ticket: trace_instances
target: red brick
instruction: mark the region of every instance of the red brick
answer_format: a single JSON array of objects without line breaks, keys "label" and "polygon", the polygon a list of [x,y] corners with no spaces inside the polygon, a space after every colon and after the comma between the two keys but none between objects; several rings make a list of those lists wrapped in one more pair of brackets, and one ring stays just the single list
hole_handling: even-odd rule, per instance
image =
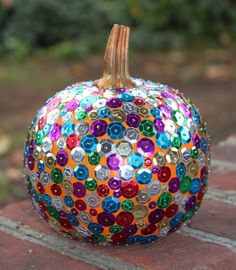
[{"label": "red brick", "polygon": [[[20,202],[11,204],[0,210],[0,216],[4,215],[2,216],[8,217],[16,221],[20,221],[25,224],[30,226],[31,228],[42,231],[42,232],[49,233],[52,231],[48,226],[46,222],[34,211],[32,204],[29,200],[25,200]],[[54,233],[54,235],[59,235],[56,233]]]},{"label": "red brick", "polygon": [[[132,245],[128,247],[103,247],[97,246],[87,243],[83,243],[84,247],[94,251],[97,251],[106,255],[125,260],[131,263],[139,265],[147,269],[159,269],[157,270],[171,269],[175,270],[179,269],[183,270],[188,269],[224,269],[223,265],[228,267],[227,270],[236,269],[233,267],[236,263],[236,258],[234,253],[227,248],[223,246],[204,242],[194,238],[181,235],[177,233],[174,233],[165,239],[146,246],[136,245]],[[46,233],[52,233],[52,232],[44,222],[33,211],[30,202],[24,202],[6,207],[0,214],[22,222],[28,225],[33,229],[37,229]],[[63,237],[53,233],[55,235],[63,240]],[[208,221],[204,221],[206,224]]]},{"label": "red brick", "polygon": [[85,269],[91,270],[100,269],[96,267],[60,254],[57,252],[50,250],[46,250],[42,247],[36,244],[26,241],[21,240],[1,232],[0,233],[0,269],[3,270],[9,269],[26,270],[34,269],[35,270],[49,270],[53,269],[62,270],[68,269],[72,270]]},{"label": "red brick", "polygon": [[216,167],[212,167],[211,170],[210,178],[209,183],[210,188],[213,188],[221,190],[236,190],[236,171],[223,171]]},{"label": "red brick", "polygon": [[236,258],[235,254],[226,248],[221,246],[200,241],[191,237],[187,237],[174,233],[165,239],[146,246],[130,246],[126,248],[119,247],[111,248],[105,248],[105,253],[120,259],[126,260],[132,263],[138,264],[146,269],[154,270],[152,269],[164,270],[169,269],[173,270],[206,269],[223,269],[217,266],[223,260],[225,265],[229,265],[228,270],[235,270]]},{"label": "red brick", "polygon": [[236,240],[236,207],[229,204],[226,204],[218,201],[210,200],[205,200],[202,204],[198,212],[193,218],[191,222],[191,227],[197,229],[229,238]]},{"label": "red brick", "polygon": [[228,161],[233,163],[236,162],[236,156],[235,154],[236,150],[236,146],[229,145],[215,146],[214,145],[211,147],[212,155],[212,159]]}]

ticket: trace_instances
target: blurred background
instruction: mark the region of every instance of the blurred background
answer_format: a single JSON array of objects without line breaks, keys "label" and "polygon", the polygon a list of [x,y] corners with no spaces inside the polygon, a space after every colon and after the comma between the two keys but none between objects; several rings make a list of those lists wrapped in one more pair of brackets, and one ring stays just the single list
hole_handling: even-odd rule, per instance
[{"label": "blurred background", "polygon": [[200,0],[196,1],[180,0],[102,0],[98,1],[88,0],[79,1],[75,0],[0,0],[0,208],[11,202],[24,199],[26,195],[21,174],[23,145],[28,127],[37,110],[47,98],[57,91],[76,81],[96,79],[102,75],[103,54],[109,31],[114,23],[124,24],[131,27],[130,53],[130,72],[132,76],[145,78],[173,86],[179,89],[197,105],[208,124],[208,129],[212,139],[212,143],[216,143],[236,131],[236,61],[236,1],[230,0]]}]

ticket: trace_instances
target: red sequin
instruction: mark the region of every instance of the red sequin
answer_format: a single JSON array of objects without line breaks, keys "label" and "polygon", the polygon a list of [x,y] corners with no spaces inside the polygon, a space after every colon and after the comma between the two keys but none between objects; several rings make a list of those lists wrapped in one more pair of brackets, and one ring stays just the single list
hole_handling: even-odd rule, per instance
[{"label": "red sequin", "polygon": [[174,204],[170,205],[166,210],[166,217],[170,218],[174,216],[178,211],[178,205]]},{"label": "red sequin", "polygon": [[62,192],[60,186],[55,184],[54,183],[51,187],[51,193],[52,191],[53,195],[58,196],[60,196]]},{"label": "red sequin", "polygon": [[60,224],[64,227],[68,229],[71,229],[72,227],[72,226],[69,221],[65,220],[67,219],[60,218],[62,219],[59,219]]},{"label": "red sequin", "polygon": [[45,193],[45,190],[42,184],[43,183],[38,182],[37,184],[37,188],[40,193],[43,194]]},{"label": "red sequin", "polygon": [[137,97],[134,99],[134,103],[138,106],[140,106],[145,105],[145,100],[141,98]]},{"label": "red sequin", "polygon": [[113,244],[119,245],[123,245],[124,244],[127,242],[127,236],[122,232],[118,233],[113,234],[112,238]]},{"label": "red sequin", "polygon": [[156,225],[152,224],[148,224],[146,228],[141,230],[141,233],[144,235],[148,235],[154,233],[156,229]]},{"label": "red sequin", "polygon": [[116,219],[116,223],[122,226],[126,226],[131,224],[133,222],[134,218],[133,214],[130,212],[121,212],[117,215]]},{"label": "red sequin", "polygon": [[76,208],[81,211],[84,211],[86,208],[86,203],[82,200],[78,199],[75,203]]},{"label": "red sequin", "polygon": [[146,166],[151,166],[152,164],[152,160],[148,158],[146,158],[144,163],[145,163]]},{"label": "red sequin", "polygon": [[123,196],[126,198],[131,198],[136,196],[138,192],[139,188],[137,183],[133,181],[128,182],[124,183],[123,183],[121,187],[121,191]]},{"label": "red sequin", "polygon": [[78,142],[78,136],[74,134],[73,134],[69,136],[66,141],[67,147],[70,149],[72,149],[76,147]]},{"label": "red sequin", "polygon": [[104,197],[108,195],[109,193],[109,189],[107,185],[103,184],[101,186],[100,184],[97,188],[97,192],[99,196]]},{"label": "red sequin", "polygon": [[171,171],[169,167],[164,166],[160,168],[158,172],[158,179],[162,182],[166,182],[170,179],[171,173]]},{"label": "red sequin", "polygon": [[89,211],[92,216],[96,216],[97,214],[97,210],[95,209],[90,209],[90,211]]},{"label": "red sequin", "polygon": [[43,116],[43,118],[42,116],[38,122],[38,126],[40,130],[43,128],[46,122],[47,116]]}]

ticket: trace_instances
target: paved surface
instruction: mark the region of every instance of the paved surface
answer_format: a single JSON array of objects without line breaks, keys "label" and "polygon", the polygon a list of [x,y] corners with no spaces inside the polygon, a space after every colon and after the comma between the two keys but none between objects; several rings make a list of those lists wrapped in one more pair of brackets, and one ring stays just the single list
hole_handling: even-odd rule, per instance
[{"label": "paved surface", "polygon": [[1,210],[0,215],[0,270],[15,269],[19,270],[32,269],[84,269],[133,269],[184,270],[192,269],[197,270],[219,269],[224,270],[235,270],[236,259],[236,144],[236,135],[212,147],[212,171],[209,191],[198,213],[192,220],[190,227],[184,227],[178,232],[171,235],[165,239],[145,246],[133,245],[126,247],[102,247],[67,239],[52,232],[42,220],[33,211],[31,205],[28,201],[24,201],[10,205]]}]

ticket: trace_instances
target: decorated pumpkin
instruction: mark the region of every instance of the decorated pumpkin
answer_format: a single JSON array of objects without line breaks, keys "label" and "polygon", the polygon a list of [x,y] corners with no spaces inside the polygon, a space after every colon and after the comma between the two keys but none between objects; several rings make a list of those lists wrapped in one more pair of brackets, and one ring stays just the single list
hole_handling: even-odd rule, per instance
[{"label": "decorated pumpkin", "polygon": [[129,28],[122,25],[114,25],[109,38],[105,53],[103,77],[98,80],[75,83],[49,98],[38,112],[31,125],[25,145],[24,158],[24,165],[28,189],[34,208],[53,229],[75,239],[84,239],[98,243],[126,244],[133,243],[148,243],[165,236],[190,220],[199,208],[208,184],[208,177],[210,157],[209,148],[209,141],[205,125],[196,107],[177,90],[169,86],[142,79],[131,78],[128,71],[128,52]]}]

